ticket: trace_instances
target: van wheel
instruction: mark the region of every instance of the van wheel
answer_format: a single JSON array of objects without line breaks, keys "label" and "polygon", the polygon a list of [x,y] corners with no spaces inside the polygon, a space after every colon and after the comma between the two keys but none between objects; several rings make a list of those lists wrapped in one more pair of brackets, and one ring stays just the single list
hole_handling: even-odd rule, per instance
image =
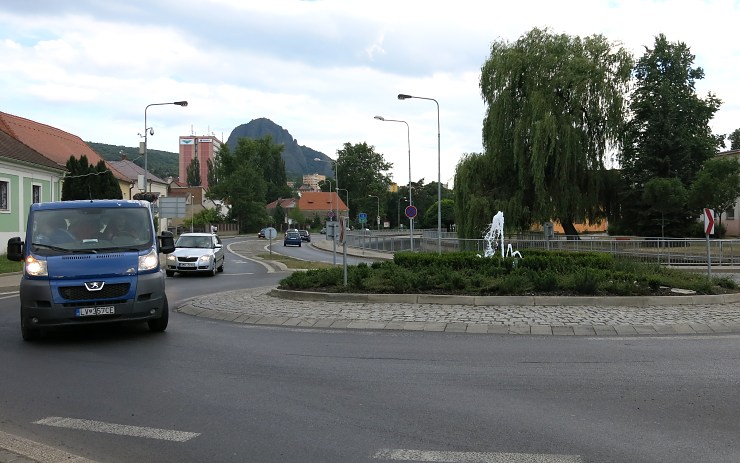
[{"label": "van wheel", "polygon": [[41,337],[41,333],[40,329],[30,328],[21,313],[21,331],[22,337],[24,341],[31,342],[37,340]]},{"label": "van wheel", "polygon": [[148,320],[147,323],[150,331],[157,332],[161,332],[165,331],[168,325],[169,313],[168,301],[166,295],[163,295],[163,304],[162,313],[160,317],[155,319]]}]

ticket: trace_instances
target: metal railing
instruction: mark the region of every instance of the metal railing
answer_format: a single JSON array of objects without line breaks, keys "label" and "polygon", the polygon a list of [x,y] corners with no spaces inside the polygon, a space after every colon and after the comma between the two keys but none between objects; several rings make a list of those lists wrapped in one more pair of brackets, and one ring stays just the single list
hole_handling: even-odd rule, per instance
[{"label": "metal railing", "polygon": [[[604,252],[619,256],[626,256],[640,261],[669,265],[706,265],[708,257],[707,239],[644,237],[613,237],[602,235],[585,235],[577,237],[557,235],[553,238],[547,239],[541,234],[514,234],[505,236],[503,245],[507,248],[510,243],[513,250],[521,252],[525,258],[527,249],[556,250],[564,250],[578,252]],[[374,231],[358,231],[346,233],[347,246],[390,253],[410,250],[410,235],[401,231],[378,233]],[[710,239],[709,244],[709,255],[712,266],[740,266],[740,239]],[[456,233],[445,233],[441,236],[442,252],[472,251],[482,255],[485,251],[486,243],[483,239],[465,239],[457,238]],[[433,252],[438,251],[437,230],[419,230],[414,236],[414,251]]]}]

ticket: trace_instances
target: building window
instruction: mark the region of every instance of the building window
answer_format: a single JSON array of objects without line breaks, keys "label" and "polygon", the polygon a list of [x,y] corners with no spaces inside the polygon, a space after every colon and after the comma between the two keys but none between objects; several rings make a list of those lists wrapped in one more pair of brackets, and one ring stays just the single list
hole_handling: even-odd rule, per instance
[{"label": "building window", "polygon": [[0,180],[0,211],[9,211],[9,182],[4,180]]},{"label": "building window", "polygon": [[730,207],[726,212],[726,219],[729,220],[734,220],[735,218],[735,214],[734,207]]},{"label": "building window", "polygon": [[41,186],[39,185],[32,185],[32,202],[35,203],[40,203],[41,201]]}]

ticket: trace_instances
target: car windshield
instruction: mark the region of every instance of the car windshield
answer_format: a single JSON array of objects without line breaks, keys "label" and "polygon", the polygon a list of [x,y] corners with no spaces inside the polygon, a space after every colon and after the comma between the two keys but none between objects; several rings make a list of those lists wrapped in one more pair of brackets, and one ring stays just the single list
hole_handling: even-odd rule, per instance
[{"label": "car windshield", "polygon": [[33,251],[42,255],[69,252],[88,252],[113,251],[125,249],[142,250],[152,246],[152,225],[148,210],[140,207],[132,208],[117,208],[68,208],[53,210],[38,210],[33,212],[30,220],[31,234],[31,244]]},{"label": "car windshield", "polygon": [[212,239],[208,236],[200,236],[182,235],[177,241],[175,245],[178,248],[212,248]]}]

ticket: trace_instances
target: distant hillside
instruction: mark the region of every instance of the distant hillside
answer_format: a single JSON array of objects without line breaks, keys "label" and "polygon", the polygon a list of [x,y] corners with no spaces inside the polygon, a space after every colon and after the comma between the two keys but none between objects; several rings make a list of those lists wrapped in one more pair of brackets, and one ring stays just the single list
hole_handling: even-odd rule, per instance
[{"label": "distant hillside", "polygon": [[305,146],[299,146],[297,142],[288,131],[270,120],[265,118],[258,118],[237,127],[231,132],[226,143],[231,151],[235,149],[238,138],[260,139],[269,134],[274,143],[284,145],[284,149],[282,154],[288,178],[298,175],[317,173],[334,178],[332,163],[314,161],[314,157],[324,160],[332,160],[327,155]]},{"label": "distant hillside", "polygon": [[[291,179],[300,175],[317,173],[334,178],[333,167],[331,163],[314,161],[314,157],[324,160],[332,160],[327,155],[305,146],[299,146],[297,142],[288,131],[266,118],[260,118],[234,128],[226,142],[230,150],[234,150],[238,138],[243,137],[257,139],[270,135],[274,143],[284,145],[282,156],[285,163],[287,177]],[[165,179],[169,176],[178,177],[179,173],[179,153],[156,150],[148,150],[148,169],[160,178]],[[128,147],[88,141],[87,144],[105,160],[121,160],[121,154],[125,154],[128,159],[143,167],[144,160],[137,147]]]},{"label": "distant hillside", "polygon": [[[179,173],[179,154],[171,152],[156,150],[147,150],[147,166],[150,172],[159,177],[165,179],[169,176],[178,177]],[[88,141],[87,144],[98,154],[106,160],[110,161],[121,160],[121,155],[125,154],[127,159],[132,161],[143,168],[144,166],[144,160],[143,155],[139,155],[139,147],[126,147],[118,145],[112,145]]]}]

